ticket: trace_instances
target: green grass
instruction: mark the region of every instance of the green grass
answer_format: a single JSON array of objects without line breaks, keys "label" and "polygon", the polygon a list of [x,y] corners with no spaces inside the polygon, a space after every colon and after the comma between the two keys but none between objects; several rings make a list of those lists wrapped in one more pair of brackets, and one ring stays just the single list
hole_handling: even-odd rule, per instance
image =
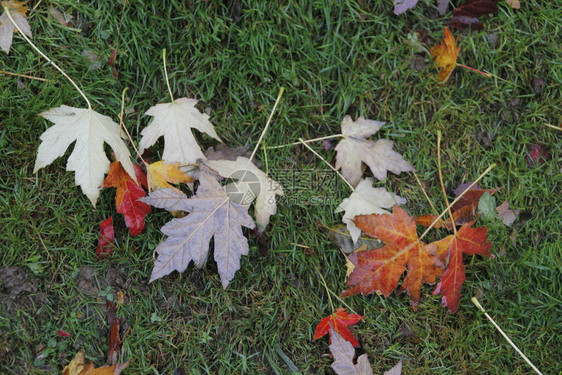
[{"label": "green grass", "polygon": [[[467,277],[458,314],[450,315],[426,286],[418,312],[411,310],[406,295],[351,297],[344,301],[366,319],[353,329],[378,374],[404,357],[404,374],[528,374],[530,369],[469,301],[474,294],[529,358],[546,374],[560,373],[562,259],[560,193],[562,186],[560,133],[544,124],[561,125],[560,10],[553,2],[526,1],[518,11],[501,4],[498,15],[485,18],[485,32],[453,32],[462,50],[458,62],[493,73],[507,81],[489,79],[457,67],[447,85],[436,83],[436,71],[425,53],[415,54],[406,41],[409,32],[423,32],[438,41],[448,16],[437,19],[434,6],[421,3],[402,17],[393,16],[391,1],[327,1],[243,2],[240,20],[232,22],[230,4],[218,1],[150,1],[81,3],[65,0],[41,2],[29,19],[34,35],[33,41],[83,87],[96,110],[117,119],[123,88],[128,87],[125,122],[136,140],[149,119],[142,114],[153,104],[169,100],[161,62],[161,50],[166,47],[173,95],[199,98],[201,110],[208,108],[218,133],[228,146],[255,146],[281,86],[287,88],[265,141],[269,146],[338,133],[341,120],[346,113],[388,122],[377,136],[395,140],[395,147],[416,168],[432,200],[443,210],[436,165],[436,132],[443,133],[443,171],[448,192],[462,182],[473,180],[492,163],[498,164],[480,183],[485,188],[502,187],[496,197],[525,213],[512,229],[497,223],[486,223],[496,259],[467,258]],[[213,260],[201,271],[192,267],[149,284],[153,250],[163,238],[158,229],[171,215],[156,209],[148,218],[145,233],[131,239],[113,206],[113,190],[102,191],[96,210],[74,184],[74,174],[64,171],[68,154],[34,175],[32,171],[40,134],[51,125],[37,114],[58,105],[85,106],[82,97],[16,34],[10,54],[0,58],[0,70],[46,78],[47,83],[0,74],[0,249],[2,267],[16,267],[26,275],[28,289],[11,299],[6,279],[0,281],[0,373],[59,373],[80,348],[99,366],[105,363],[108,329],[103,298],[123,290],[129,302],[119,308],[123,337],[122,360],[131,360],[127,374],[181,374],[180,367],[190,374],[287,374],[290,361],[304,374],[329,373],[328,339],[311,340],[317,322],[332,311],[317,270],[323,274],[330,289],[337,294],[344,288],[345,264],[341,254],[316,227],[317,220],[332,226],[342,219],[332,211],[351,192],[330,172],[327,184],[306,190],[285,188],[287,194],[269,228],[269,255],[259,256],[257,239],[250,238],[251,251],[228,289],[222,290]],[[268,151],[269,170],[273,176],[287,170],[319,170],[327,167],[301,146]],[[380,184],[408,199],[407,209],[413,214],[430,214],[430,208],[412,175],[391,176]],[[113,213],[119,248],[111,259],[99,261],[94,254],[99,222]],[[82,32],[61,26],[49,14],[50,5],[73,15],[86,26]],[[527,145],[541,142],[551,152],[547,163],[527,167]],[[118,79],[106,64],[119,34]],[[101,69],[89,70],[82,52],[89,49],[100,56]],[[318,196],[327,201],[312,206],[295,200]],[[312,146],[332,162],[335,152]],[[492,47],[487,36],[496,33],[499,45]],[[210,138],[198,136],[205,147],[215,144]],[[72,334],[67,339],[56,336],[59,328]],[[545,82],[542,91],[533,89],[537,78]],[[412,67],[415,57],[422,66],[419,71]]]}]

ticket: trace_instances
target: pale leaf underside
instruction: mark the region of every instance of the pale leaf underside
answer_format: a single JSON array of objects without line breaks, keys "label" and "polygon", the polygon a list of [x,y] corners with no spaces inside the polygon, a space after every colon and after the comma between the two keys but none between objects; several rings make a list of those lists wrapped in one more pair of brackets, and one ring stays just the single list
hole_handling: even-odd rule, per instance
[{"label": "pale leaf underside", "polygon": [[[5,12],[0,17],[0,48],[8,55],[11,46],[15,27]],[[12,10],[11,15],[15,22],[25,35],[31,38],[32,34],[30,26],[26,18],[21,14]]]},{"label": "pale leaf underside", "polygon": [[365,119],[361,117],[354,123],[349,116],[346,116],[342,122],[342,133],[344,137],[338,144],[335,149],[337,151],[336,160],[336,169],[341,169],[343,177],[353,186],[357,186],[363,174],[362,163],[365,163],[371,170],[375,178],[382,180],[387,177],[387,170],[396,174],[403,172],[414,171],[414,168],[403,159],[401,155],[393,150],[393,142],[386,139],[380,139],[376,141],[368,140],[366,138],[378,131],[384,123]]},{"label": "pale leaf underside", "polygon": [[104,179],[104,175],[109,169],[109,161],[104,150],[104,143],[108,143],[113,151],[116,158],[122,165],[132,179],[136,181],[136,177],[127,147],[120,135],[118,125],[108,117],[100,114],[94,110],[77,108],[62,105],[61,107],[53,108],[39,115],[55,123],[40,136],[41,140],[33,173],[50,164],[56,159],[64,155],[68,147],[74,142],[76,143],[67,163],[66,170],[75,172],[75,181],[90,200],[94,206],[99,195],[99,187]]},{"label": "pale leaf underside", "polygon": [[[330,338],[331,336],[331,343],[329,347],[334,359],[334,361],[331,366],[338,375],[373,375],[373,372],[366,353],[359,356],[356,364],[354,362],[355,350],[350,342],[345,340],[340,334],[331,327]],[[402,361],[400,361],[393,368],[385,372],[384,375],[401,375]]]},{"label": "pale leaf underside", "polygon": [[214,256],[223,287],[227,286],[240,266],[240,256],[248,254],[249,248],[248,243],[242,232],[242,226],[252,229],[255,225],[244,207],[232,202],[222,186],[212,176],[205,174],[200,174],[200,185],[194,198],[188,198],[177,190],[168,188],[154,191],[148,197],[140,200],[154,206],[171,210],[182,210],[190,213],[181,219],[173,219],[162,227],[162,232],[169,237],[156,248],[158,256],[153,269],[150,281],[154,281],[174,271],[183,272],[192,260],[197,267],[202,267],[207,260],[210,240],[214,236]]},{"label": "pale leaf underside", "polygon": [[277,209],[276,200],[276,195],[283,196],[283,191],[281,185],[269,177],[252,163],[247,157],[237,157],[236,161],[224,160],[209,160],[204,162],[223,177],[232,179],[236,182],[227,185],[226,188],[232,199],[247,207],[255,200],[255,215],[258,229],[261,233],[269,223],[271,215],[275,214]]},{"label": "pale leaf underside", "polygon": [[374,181],[373,178],[364,178],[357,186],[354,192],[349,197],[344,199],[336,209],[335,213],[345,211],[343,218],[343,223],[345,223],[354,243],[356,243],[362,232],[353,222],[354,217],[360,215],[389,213],[383,208],[390,208],[396,204],[405,204],[407,200],[397,195],[389,192],[382,188],[375,188],[372,186]]},{"label": "pale leaf underside", "polygon": [[214,129],[208,115],[201,113],[195,106],[198,100],[185,98],[175,99],[172,103],[164,103],[158,104],[150,108],[145,114],[153,117],[152,122],[141,131],[142,136],[139,146],[140,152],[154,144],[160,137],[164,136],[164,148],[162,159],[168,163],[178,162],[182,164],[195,164],[199,158],[205,158],[193,134],[192,129],[196,129],[201,132],[205,133],[219,141],[221,141]]}]

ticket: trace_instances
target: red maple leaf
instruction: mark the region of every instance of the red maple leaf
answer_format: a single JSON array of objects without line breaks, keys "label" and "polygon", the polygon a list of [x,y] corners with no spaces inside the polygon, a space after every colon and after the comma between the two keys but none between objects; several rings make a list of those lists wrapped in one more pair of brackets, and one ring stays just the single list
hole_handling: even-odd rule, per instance
[{"label": "red maple leaf", "polygon": [[357,263],[346,284],[349,288],[341,293],[342,298],[360,293],[364,295],[376,292],[388,297],[397,286],[403,273],[408,270],[407,274],[402,283],[401,290],[408,293],[411,305],[416,309],[419,302],[422,283],[433,284],[443,271],[443,263],[436,254],[438,247],[433,244],[426,244],[420,241],[417,234],[415,219],[409,216],[406,211],[398,206],[394,206],[392,214],[356,216],[354,222],[363,232],[384,242],[385,246],[357,253]]},{"label": "red maple leaf", "polygon": [[465,267],[462,259],[463,254],[473,255],[476,254],[488,256],[494,258],[490,251],[491,245],[487,240],[487,228],[482,227],[476,228],[471,227],[475,220],[473,220],[460,228],[455,235],[450,235],[443,239],[435,242],[439,249],[437,253],[441,258],[448,259],[447,267],[440,280],[437,284],[433,294],[442,294],[442,305],[447,308],[451,313],[455,313],[458,308],[462,286],[465,280]]},{"label": "red maple leaf", "polygon": [[109,218],[100,223],[100,231],[98,239],[98,244],[96,250],[96,255],[101,258],[108,256],[112,254],[114,250],[114,230],[112,217]]},{"label": "red maple leaf", "polygon": [[468,27],[473,30],[480,30],[484,28],[483,24],[477,19],[481,16],[497,12],[498,10],[497,4],[499,0],[467,0],[460,6],[453,10],[453,15],[449,25],[450,26],[457,29],[464,29]]},{"label": "red maple leaf", "polygon": [[117,190],[115,199],[117,212],[124,215],[126,225],[129,229],[131,237],[137,236],[142,232],[145,225],[145,217],[149,214],[151,210],[150,206],[138,200],[138,199],[146,196],[146,193],[142,186],[147,187],[146,175],[144,174],[139,166],[135,164],[135,172],[140,185],[133,180],[124,169],[119,161],[111,162],[109,173],[101,187],[115,187]]},{"label": "red maple leaf", "polygon": [[347,341],[349,341],[355,348],[360,345],[349,329],[348,326],[355,324],[360,321],[363,317],[356,314],[349,314],[345,308],[337,308],[336,311],[327,317],[323,318],[317,326],[313,339],[315,340],[323,336],[330,332],[330,345],[331,343],[331,334],[330,325],[337,332]]}]

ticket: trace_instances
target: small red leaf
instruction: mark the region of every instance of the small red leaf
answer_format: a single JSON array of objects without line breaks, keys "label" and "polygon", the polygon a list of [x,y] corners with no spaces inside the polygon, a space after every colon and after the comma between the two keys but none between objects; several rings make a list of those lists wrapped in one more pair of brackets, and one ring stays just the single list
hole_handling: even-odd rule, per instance
[{"label": "small red leaf", "polygon": [[360,321],[363,317],[356,314],[350,314],[345,311],[345,308],[337,308],[336,312],[327,317],[323,318],[318,325],[313,338],[315,340],[329,333],[330,333],[330,345],[331,343],[331,335],[330,324],[336,332],[338,332],[345,340],[350,342],[355,348],[360,345],[347,326],[355,324]]},{"label": "small red leaf", "polygon": [[117,190],[115,199],[117,212],[123,214],[125,219],[125,223],[129,230],[132,237],[139,235],[143,231],[145,224],[145,217],[149,214],[151,210],[150,206],[138,200],[138,199],[146,196],[146,193],[142,186],[147,186],[146,176],[139,166],[135,164],[135,172],[140,185],[135,182],[122,167],[119,161],[111,163],[109,173],[101,187],[115,187]]},{"label": "small red leaf", "polygon": [[58,330],[57,333],[58,336],[63,337],[67,337],[71,336],[70,333],[67,332],[62,330]]},{"label": "small red leaf", "polygon": [[98,239],[98,244],[96,250],[96,255],[101,258],[108,256],[112,254],[114,250],[114,240],[115,242],[114,234],[114,230],[112,217],[109,218],[100,223],[100,233]]},{"label": "small red leaf", "polygon": [[487,228],[482,227],[476,228],[471,227],[475,221],[471,221],[460,228],[455,235],[451,235],[435,243],[438,248],[438,255],[444,259],[448,259],[447,267],[440,280],[435,287],[433,294],[442,294],[442,305],[448,308],[449,312],[454,313],[457,311],[460,299],[462,286],[465,280],[465,267],[463,261],[463,254],[472,255],[476,254],[485,256],[494,257],[490,252],[491,245],[487,240]]}]

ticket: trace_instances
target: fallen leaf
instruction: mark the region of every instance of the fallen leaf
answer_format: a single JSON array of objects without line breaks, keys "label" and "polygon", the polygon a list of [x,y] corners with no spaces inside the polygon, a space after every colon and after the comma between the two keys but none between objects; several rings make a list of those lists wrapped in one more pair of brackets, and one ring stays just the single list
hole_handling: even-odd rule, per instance
[{"label": "fallen leaf", "polygon": [[194,198],[188,198],[181,192],[176,189],[158,189],[145,198],[141,198],[141,201],[166,210],[185,211],[190,214],[180,219],[173,219],[162,227],[162,232],[169,237],[156,248],[158,255],[150,278],[151,282],[174,271],[183,272],[192,260],[197,267],[202,267],[207,260],[210,239],[214,236],[214,256],[223,287],[225,288],[233,278],[235,273],[240,267],[240,261],[241,255],[247,255],[249,251],[247,239],[242,235],[242,227],[255,228],[254,223],[244,207],[236,203],[232,202],[224,188],[212,176],[203,173],[199,177],[200,184]]},{"label": "fallen leaf", "polygon": [[445,37],[440,43],[430,49],[430,55],[435,60],[437,67],[441,69],[438,75],[438,80],[442,83],[446,83],[457,64],[457,60],[460,49],[460,47],[456,47],[456,42],[452,34],[446,26],[444,29]]},{"label": "fallen leaf", "polygon": [[58,330],[57,333],[58,336],[61,337],[67,337],[71,336],[71,334],[63,330]]},{"label": "fallen leaf", "polygon": [[225,188],[231,200],[247,208],[255,199],[255,215],[259,235],[263,233],[270,220],[270,216],[275,214],[277,209],[276,196],[283,196],[283,190],[281,185],[269,177],[246,157],[237,157],[236,161],[222,160],[209,160],[204,163],[217,172],[220,176],[235,180],[234,182],[226,185]]},{"label": "fallen leaf", "polygon": [[[329,348],[334,360],[331,366],[334,371],[339,375],[372,375],[373,372],[366,353],[359,356],[357,360],[357,364],[354,363],[355,351],[351,343],[347,341],[335,330],[331,327],[330,334],[332,338]],[[393,368],[383,373],[383,375],[401,375],[402,363],[401,359]]]},{"label": "fallen leaf", "polygon": [[506,226],[511,226],[515,221],[520,212],[521,211],[517,209],[512,211],[509,207],[509,203],[506,199],[500,206],[496,207],[496,209],[498,216]]},{"label": "fallen leaf", "polygon": [[51,6],[49,9],[50,14],[60,25],[65,26],[69,26],[73,18],[73,16],[65,12],[64,15],[62,12],[55,8]]},{"label": "fallen leaf", "polygon": [[107,362],[112,365],[117,364],[121,349],[121,341],[119,333],[121,319],[117,317],[117,309],[115,305],[110,301],[106,299],[107,315],[107,321],[110,327],[109,331],[108,346],[109,346],[108,351]]},{"label": "fallen leaf", "polygon": [[428,245],[420,241],[416,232],[415,219],[409,216],[406,211],[398,206],[394,206],[392,214],[372,215],[362,215],[355,218],[355,223],[363,232],[384,242],[385,246],[381,248],[368,250],[357,253],[357,264],[346,284],[349,288],[341,293],[342,298],[360,293],[364,295],[376,292],[388,297],[397,286],[403,273],[408,270],[407,274],[402,283],[400,291],[407,291],[412,306],[416,309],[419,302],[422,283],[433,284],[443,271],[443,263],[435,254],[437,246],[433,244]]},{"label": "fallen leaf", "polygon": [[360,116],[354,123],[350,116],[345,116],[342,122],[341,126],[343,138],[338,144],[335,149],[337,151],[336,162],[336,169],[341,169],[343,177],[354,187],[359,183],[363,173],[362,163],[368,165],[375,178],[382,180],[386,178],[388,171],[398,174],[402,172],[414,171],[414,168],[405,161],[400,154],[392,150],[393,146],[393,142],[386,139],[381,139],[374,141],[365,139],[377,132],[385,123],[366,119]]},{"label": "fallen leaf", "polygon": [[550,159],[550,155],[548,151],[545,146],[539,143],[535,143],[527,146],[529,153],[526,159],[528,168],[532,168],[538,165],[542,165],[543,164]]},{"label": "fallen leaf", "polygon": [[462,257],[463,254],[472,255],[478,254],[494,258],[490,251],[491,245],[487,240],[487,228],[472,228],[473,221],[464,225],[458,230],[456,234],[450,235],[443,239],[434,243],[438,248],[437,254],[447,262],[447,266],[435,288],[433,294],[442,294],[442,305],[447,308],[451,313],[455,313],[458,308],[462,286],[465,280],[465,269]]},{"label": "fallen leaf", "polygon": [[160,188],[171,188],[170,183],[174,184],[185,183],[190,183],[194,181],[193,178],[184,173],[179,168],[181,163],[172,163],[170,164],[166,163],[162,160],[148,165],[147,170],[147,178],[149,191],[153,191]]},{"label": "fallen leaf", "polygon": [[439,13],[440,15],[444,15],[447,11],[449,3],[450,0],[437,0],[438,7]]},{"label": "fallen leaf", "polygon": [[40,136],[42,142],[39,147],[34,169],[34,173],[53,162],[57,158],[64,155],[70,144],[76,141],[74,149],[68,159],[66,170],[75,172],[75,179],[76,185],[80,185],[84,193],[90,200],[95,207],[96,202],[99,195],[99,187],[104,179],[104,175],[109,169],[109,161],[104,150],[104,143],[108,143],[114,152],[117,160],[122,163],[123,167],[132,179],[136,180],[134,167],[130,159],[130,153],[120,135],[119,126],[108,117],[102,115],[91,109],[76,108],[64,105],[44,112],[39,115],[55,123]]},{"label": "fallen leaf", "polygon": [[467,0],[461,5],[453,10],[453,15],[449,25],[450,27],[458,29],[464,29],[468,27],[474,30],[480,30],[484,28],[483,24],[479,20],[478,18],[484,15],[497,12],[498,10],[497,4],[499,0]]},{"label": "fallen leaf", "polygon": [[328,238],[339,248],[345,253],[351,253],[355,251],[360,247],[364,245],[368,247],[369,249],[382,247],[384,244],[380,240],[367,236],[360,236],[358,240],[354,243],[348,230],[347,230],[345,225],[341,224],[337,225],[333,227],[328,227],[321,223],[320,224],[320,228],[327,232]]},{"label": "fallen leaf", "polygon": [[509,207],[509,203],[507,200],[500,205],[496,208],[498,215],[498,216],[506,226],[510,227],[515,221],[521,210],[511,210]]},{"label": "fallen leaf", "polygon": [[94,364],[90,362],[86,364],[85,360],[85,356],[83,351],[79,351],[67,366],[63,370],[62,374],[65,375],[118,375],[129,365],[129,361],[117,365],[109,366],[104,366],[99,368],[95,368]]},{"label": "fallen leaf", "polygon": [[216,133],[212,124],[209,120],[209,115],[201,113],[195,106],[198,101],[194,99],[182,98],[174,100],[172,103],[163,103],[155,105],[145,112],[145,115],[153,116],[152,122],[141,131],[142,136],[139,146],[141,155],[145,149],[151,146],[162,136],[164,137],[164,148],[162,159],[169,163],[179,162],[181,164],[195,164],[198,159],[205,158],[193,134],[192,129],[196,129],[201,132],[205,133],[219,141],[221,141]]},{"label": "fallen leaf", "polygon": [[506,2],[511,8],[516,9],[520,9],[520,1],[518,0],[506,0]]},{"label": "fallen leaf", "polygon": [[478,212],[483,219],[489,221],[493,220],[497,217],[497,213],[495,209],[496,207],[496,200],[489,192],[485,192],[481,197],[478,203]]},{"label": "fallen leaf", "polygon": [[[24,34],[30,38],[32,38],[32,34],[29,23],[27,22],[26,15],[28,10],[26,5],[27,1],[1,1],[2,7],[8,9],[14,21]],[[14,30],[17,31],[14,25],[5,11],[0,17],[0,48],[2,48],[6,54],[8,54],[12,43]]]},{"label": "fallen leaf", "polygon": [[102,258],[113,254],[114,248],[115,239],[114,234],[114,229],[112,217],[109,218],[100,223],[100,233],[98,239],[98,244],[96,250],[96,255],[100,258]]},{"label": "fallen leaf", "polygon": [[[111,163],[109,172],[102,186],[103,187],[114,187],[117,189],[115,201],[117,212],[123,214],[125,219],[125,223],[132,237],[139,235],[143,231],[145,224],[145,217],[149,214],[151,210],[149,205],[138,200],[139,198],[146,197],[146,193],[142,186],[136,183],[124,169],[119,161]],[[145,186],[147,186],[146,177],[138,165],[134,166],[138,181]]]},{"label": "fallen leaf", "polygon": [[360,215],[389,213],[383,208],[390,208],[394,205],[398,205],[407,203],[405,199],[395,194],[389,192],[383,188],[373,188],[373,178],[366,178],[361,180],[355,189],[349,197],[344,199],[336,209],[335,213],[346,211],[342,219],[343,223],[347,225],[348,230],[354,243],[356,243],[361,234],[361,230],[353,222],[354,217]]},{"label": "fallen leaf", "polygon": [[418,0],[395,0],[393,1],[394,7],[394,14],[399,15],[414,7],[417,4]]},{"label": "fallen leaf", "polygon": [[330,343],[332,343],[332,332],[334,331],[340,334],[343,339],[350,342],[353,347],[358,347],[359,343],[358,342],[349,329],[348,326],[353,325],[360,321],[363,317],[356,314],[349,314],[345,308],[337,308],[336,311],[327,317],[323,318],[317,326],[313,338],[315,340],[320,338],[330,332]]},{"label": "fallen leaf", "polygon": [[[252,153],[248,151],[250,147],[246,146],[236,147],[235,148],[229,147],[221,143],[215,146],[212,146],[207,149],[204,154],[208,160],[228,160],[235,161],[239,156],[250,157]],[[256,165],[259,167],[261,165]]]}]

